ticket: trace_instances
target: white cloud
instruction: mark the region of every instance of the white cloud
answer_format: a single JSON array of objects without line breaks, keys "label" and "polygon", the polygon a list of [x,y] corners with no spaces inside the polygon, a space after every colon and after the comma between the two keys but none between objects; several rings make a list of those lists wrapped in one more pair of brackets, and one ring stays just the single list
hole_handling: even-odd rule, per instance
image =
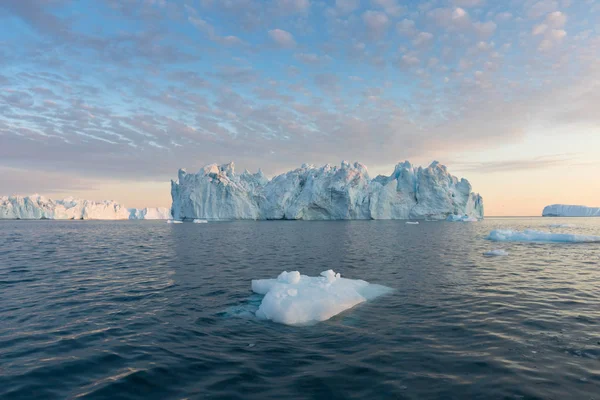
[{"label": "white cloud", "polygon": [[537,24],[539,25],[535,25],[532,30],[532,35],[536,36],[544,33],[548,28],[549,27],[545,24]]},{"label": "white cloud", "polygon": [[566,24],[567,18],[565,14],[559,11],[554,11],[556,12],[549,13],[546,18],[546,23],[550,26],[554,28],[562,28]]},{"label": "white cloud", "polygon": [[362,16],[363,21],[367,28],[369,35],[377,37],[382,36],[386,31],[388,27],[389,23],[389,19],[387,15],[382,12],[369,10],[364,12]]},{"label": "white cloud", "polygon": [[332,59],[330,56],[326,55],[320,55],[313,53],[299,53],[294,55],[295,58],[299,61],[306,64],[311,64],[315,65],[318,64],[322,64],[331,61]]},{"label": "white cloud", "polygon": [[371,4],[377,7],[380,7],[384,9],[385,13],[393,17],[398,17],[404,13],[405,11],[404,7],[399,4],[397,0],[371,0]]},{"label": "white cloud", "polygon": [[360,3],[360,0],[336,0],[335,5],[336,9],[343,13],[349,13],[355,10],[359,7]]},{"label": "white cloud", "polygon": [[532,4],[528,11],[528,16],[534,19],[539,18],[544,15],[548,13],[552,12],[558,9],[560,4],[555,0],[542,0]]},{"label": "white cloud", "polygon": [[295,47],[296,43],[292,34],[284,30],[278,29],[268,30],[268,34],[273,41],[280,47],[284,48],[288,48]]},{"label": "white cloud", "polygon": [[283,14],[288,14],[303,13],[307,12],[310,8],[311,4],[309,0],[276,0],[276,6],[278,11]]},{"label": "white cloud", "polygon": [[497,22],[503,22],[511,20],[513,18],[513,14],[509,12],[500,12],[502,13],[498,13],[495,18]]},{"label": "white cloud", "polygon": [[397,23],[396,25],[396,29],[399,34],[404,36],[408,36],[410,37],[415,36],[417,32],[414,21],[407,19],[403,19],[403,20]]},{"label": "white cloud", "polygon": [[430,45],[433,41],[433,34],[432,34],[428,32],[420,32],[415,38],[413,41],[413,45],[416,47],[422,47]]},{"label": "white cloud", "polygon": [[492,21],[489,21],[485,22],[476,22],[472,25],[478,35],[486,37],[492,35],[495,31],[497,27],[497,25]]},{"label": "white cloud", "polygon": [[485,0],[453,0],[453,2],[455,6],[464,7],[474,7],[483,5],[484,1]]}]

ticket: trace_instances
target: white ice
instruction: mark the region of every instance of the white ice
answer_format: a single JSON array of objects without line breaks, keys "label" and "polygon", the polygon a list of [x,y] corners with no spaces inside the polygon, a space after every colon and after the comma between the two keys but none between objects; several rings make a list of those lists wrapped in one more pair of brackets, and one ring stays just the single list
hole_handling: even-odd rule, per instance
[{"label": "white ice", "polygon": [[551,217],[600,217],[600,207],[590,207],[579,205],[571,205],[555,204],[547,206],[543,209],[542,216]]},{"label": "white ice", "polygon": [[208,221],[207,220],[199,219],[194,219],[193,222],[194,223],[198,224],[203,223],[208,223]]},{"label": "white ice", "polygon": [[508,254],[509,253],[502,249],[496,249],[494,250],[488,251],[483,253],[483,255],[488,256],[507,256]]},{"label": "white ice", "polygon": [[455,215],[453,214],[448,216],[446,220],[450,222],[478,222],[478,219],[472,216],[466,215]]},{"label": "white ice", "polygon": [[331,270],[322,272],[318,277],[303,276],[297,271],[288,272],[284,271],[275,279],[252,280],[252,290],[256,293],[265,295],[256,313],[256,317],[288,325],[306,325],[324,321],[336,315],[361,303],[390,292],[391,288],[376,284],[371,284],[365,281],[341,278],[340,274]]},{"label": "white ice", "polygon": [[494,241],[506,241],[529,242],[550,242],[571,243],[600,242],[600,236],[583,235],[545,232],[528,229],[522,232],[510,230],[492,230],[487,238]]},{"label": "white ice", "polygon": [[417,221],[413,221],[415,222],[411,221],[407,221],[406,224],[416,225],[420,223]]},{"label": "white ice", "polygon": [[576,226],[577,225],[569,224],[551,224],[547,226],[551,228],[575,228]]},{"label": "white ice", "polygon": [[364,164],[343,162],[340,167],[328,165],[320,167],[304,164],[299,168],[277,176],[269,180],[260,170],[254,174],[247,172],[236,174],[233,163],[221,165],[214,164],[208,165],[195,174],[179,170],[177,182],[171,181],[173,219],[206,219],[213,220],[252,219],[330,220],[347,219],[443,219],[452,214],[483,219],[483,199],[477,194],[472,192],[471,184],[465,179],[459,179],[448,172],[446,167],[436,162],[425,168],[415,167],[408,162],[398,163],[391,175],[371,178]]},{"label": "white ice", "polygon": [[182,221],[178,220],[173,220],[169,219],[168,221],[167,219],[167,223],[172,224],[179,224],[183,223]]},{"label": "white ice", "polygon": [[112,220],[141,219],[165,219],[170,218],[170,209],[160,208],[129,209],[114,201],[97,201],[78,199],[71,197],[60,200],[54,200],[37,194],[29,196],[0,196],[0,219],[53,219],[57,220],[72,219],[79,220],[83,219]]}]

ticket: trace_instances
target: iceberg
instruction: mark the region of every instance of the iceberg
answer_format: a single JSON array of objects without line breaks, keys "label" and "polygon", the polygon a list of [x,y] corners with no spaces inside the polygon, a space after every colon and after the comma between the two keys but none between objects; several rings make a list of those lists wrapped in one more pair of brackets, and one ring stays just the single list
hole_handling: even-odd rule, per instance
[{"label": "iceberg", "polygon": [[140,209],[132,208],[129,209],[130,213],[129,219],[134,220],[166,220],[171,218],[171,211],[169,208],[161,207],[156,208],[144,208]]},{"label": "iceberg", "polygon": [[411,221],[407,221],[406,224],[414,225],[418,225],[420,223],[417,221],[413,221],[415,222]]},{"label": "iceberg", "polygon": [[552,233],[528,229],[522,232],[510,230],[495,230],[491,231],[487,239],[495,241],[506,241],[529,242],[547,242],[570,243],[600,242],[600,236],[580,235],[574,234]]},{"label": "iceberg", "polygon": [[340,167],[327,165],[320,167],[304,164],[299,168],[277,176],[269,180],[260,170],[253,174],[247,171],[236,175],[234,163],[221,165],[211,164],[204,167],[196,174],[180,169],[178,173],[178,181],[171,181],[172,209],[173,218],[182,220],[205,219],[213,220],[258,219],[317,220],[385,219],[445,219],[451,214],[483,219],[483,199],[473,192],[470,183],[465,179],[459,179],[449,174],[445,166],[434,161],[428,168],[414,167],[408,162],[399,163],[390,176],[380,175],[371,179],[365,166],[358,162],[353,164],[343,161]]},{"label": "iceberg", "polygon": [[578,205],[569,205],[555,204],[547,206],[543,209],[542,216],[549,217],[600,217],[600,207],[590,207]]},{"label": "iceberg", "polygon": [[168,219],[170,220],[165,221],[169,224],[182,224],[183,222],[184,221],[176,220]]},{"label": "iceberg", "polygon": [[507,256],[508,254],[509,253],[502,249],[496,249],[494,250],[488,251],[483,253],[484,256],[492,256],[490,257],[497,256]]},{"label": "iceberg", "polygon": [[71,197],[60,200],[53,200],[37,194],[29,196],[0,196],[0,219],[24,219],[87,220],[93,219],[98,220],[156,219],[163,219],[170,218],[170,210],[166,208],[129,209],[114,201],[95,201],[78,199]]},{"label": "iceberg", "polygon": [[194,223],[198,224],[203,223],[208,223],[208,221],[207,220],[199,219],[194,219],[193,222]]},{"label": "iceberg", "polygon": [[359,304],[390,292],[391,288],[385,286],[369,283],[365,281],[342,278],[340,274],[331,270],[322,272],[318,277],[303,276],[297,271],[288,272],[284,271],[275,279],[252,280],[252,291],[265,296],[255,314],[260,319],[271,320],[278,323],[289,325],[307,325],[327,320],[336,315]]}]

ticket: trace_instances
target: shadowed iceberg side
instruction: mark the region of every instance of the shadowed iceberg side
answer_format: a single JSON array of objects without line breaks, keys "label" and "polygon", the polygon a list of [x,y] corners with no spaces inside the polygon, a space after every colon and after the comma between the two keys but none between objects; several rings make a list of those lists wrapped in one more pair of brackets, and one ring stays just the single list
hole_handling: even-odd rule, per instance
[{"label": "shadowed iceberg side", "polygon": [[483,199],[473,192],[470,183],[465,179],[459,179],[449,174],[445,166],[434,161],[428,168],[414,167],[408,162],[399,163],[389,177],[381,175],[371,179],[364,164],[342,162],[341,167],[327,165],[320,167],[305,164],[301,167],[268,180],[260,170],[254,175],[247,171],[236,175],[233,163],[222,165],[213,164],[205,166],[196,174],[189,174],[184,170],[179,170],[177,182],[171,181],[172,207],[173,218],[183,220],[189,219],[230,220],[236,219],[341,220],[364,219],[443,219],[455,215],[465,218],[483,219]]}]

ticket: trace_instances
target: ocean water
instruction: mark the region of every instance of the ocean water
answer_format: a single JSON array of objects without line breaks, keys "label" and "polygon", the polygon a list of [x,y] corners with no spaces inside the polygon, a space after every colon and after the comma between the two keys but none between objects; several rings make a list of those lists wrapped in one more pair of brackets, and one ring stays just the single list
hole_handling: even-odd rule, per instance
[{"label": "ocean water", "polygon": [[[0,221],[0,398],[5,399],[170,399],[382,399],[600,399],[600,243],[556,244],[490,242],[484,238],[493,229],[535,229],[600,236],[600,219],[506,218],[473,223],[423,222],[413,226],[400,221],[298,222],[228,222],[178,225],[147,221]],[[292,327],[255,319],[250,312],[261,299],[250,292],[250,279],[275,277],[283,270],[296,270],[312,276],[330,268],[349,278],[358,278],[392,287],[395,291],[314,326]],[[508,256],[486,257],[484,251],[506,249]],[[574,227],[549,228],[562,222]]]}]

